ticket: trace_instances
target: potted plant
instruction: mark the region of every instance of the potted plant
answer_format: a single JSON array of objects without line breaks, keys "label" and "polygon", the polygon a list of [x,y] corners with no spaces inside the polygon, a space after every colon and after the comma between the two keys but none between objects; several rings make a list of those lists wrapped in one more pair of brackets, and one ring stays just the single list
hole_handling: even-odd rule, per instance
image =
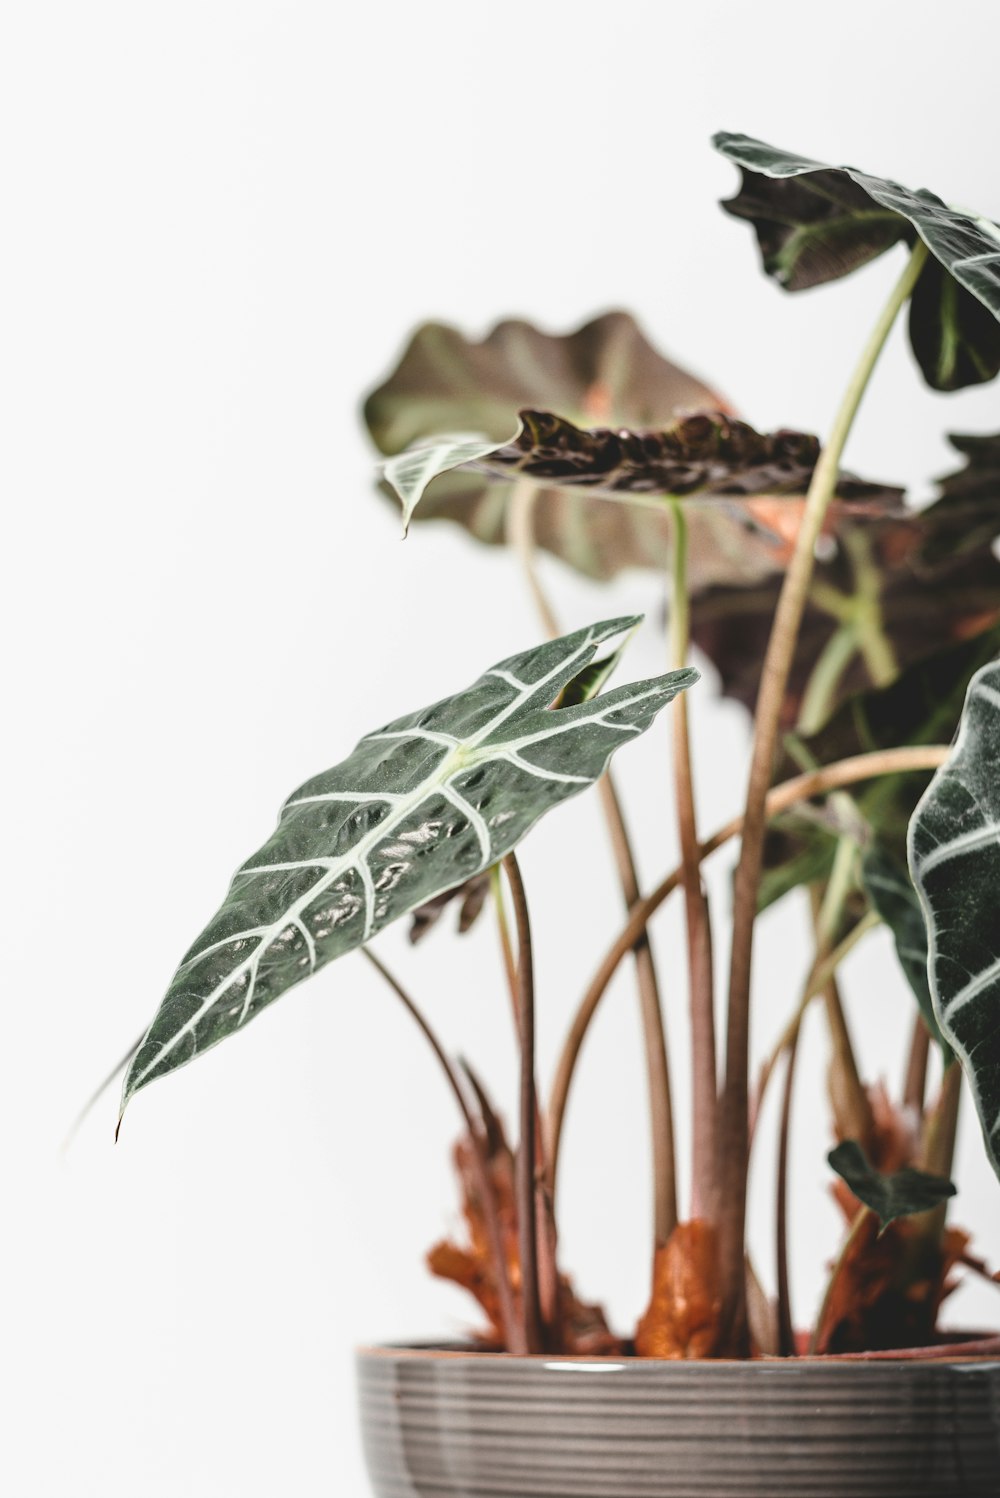
[{"label": "potted plant", "polygon": [[[947,1214],[960,1095],[970,1093],[993,1165],[1000,1172],[1000,567],[1000,435],[952,438],[965,463],[926,510],[907,508],[899,488],[850,476],[841,463],[853,420],[890,329],[904,311],[922,377],[938,391],[989,381],[1000,371],[1000,227],[857,169],[825,166],[738,135],[714,140],[743,176],[727,211],[754,226],[766,272],[789,292],[823,284],[896,249],[899,270],[823,444],[798,431],[757,432],[710,389],[656,353],[626,314],[610,313],[561,338],[509,321],[477,343],[440,324],[422,327],[364,412],[405,523],[444,517],[515,551],[538,602],[546,639],[494,665],[451,697],[387,721],[286,800],[275,833],[240,867],[218,912],[189,949],[127,1067],[122,1102],[240,1028],[286,990],[349,950],[364,953],[412,1014],[454,1097],[462,1130],[456,1153],[468,1239],[433,1249],[430,1268],[474,1293],[486,1326],[466,1347],[374,1349],[358,1355],[362,1410],[372,1480],[379,1494],[993,1494],[1000,1462],[1000,1335],[941,1333],[938,1314],[958,1272],[990,1274]],[[619,1336],[577,1294],[559,1259],[557,1186],[565,1108],[583,1040],[615,971],[633,966],[643,1018],[655,1199],[649,1306],[631,1335]],[[581,1001],[549,1092],[536,1085],[532,920],[515,848],[543,814],[593,785],[602,799],[625,908],[621,929]],[[521,1067],[514,1141],[475,1064],[452,1061],[426,1015],[369,944],[387,924],[407,917],[418,940],[454,901],[463,931],[491,904],[498,924]],[[811,1003],[823,1008],[830,1039],[831,1175],[845,1230],[817,1316],[802,1330],[789,1303],[787,1175],[797,1041]],[[668,582],[670,670],[653,679],[610,685],[636,618],[617,618],[562,631],[534,570],[537,545],[598,580],[629,566],[661,569]],[[890,926],[915,1003],[900,1097],[864,1083],[836,981],[839,963],[879,922]],[[753,747],[743,817],[708,835],[696,823],[686,699],[699,678],[688,662],[693,642],[752,715]],[[749,1076],[752,951],[759,912],[803,886],[810,894],[815,954],[779,1043],[759,1077]],[[643,893],[609,762],[668,710],[681,864]],[[666,1031],[648,922],[673,891],[684,902],[693,1102],[690,1201],[679,1201]],[[745,1231],[748,1168],[763,1094],[782,1076],[773,1277],[747,1259]],[[705,893],[700,866],[722,846],[739,846],[727,940]],[[725,1021],[717,1035],[715,968],[729,955]]]}]

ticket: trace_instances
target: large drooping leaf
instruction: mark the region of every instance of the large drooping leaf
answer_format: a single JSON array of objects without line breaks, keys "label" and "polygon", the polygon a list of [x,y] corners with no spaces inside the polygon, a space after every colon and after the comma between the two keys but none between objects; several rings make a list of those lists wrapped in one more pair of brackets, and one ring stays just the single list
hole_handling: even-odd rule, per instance
[{"label": "large drooping leaf", "polygon": [[[693,413],[658,431],[583,429],[551,412],[521,410],[518,429],[509,441],[491,448],[471,434],[432,439],[385,462],[383,474],[399,495],[406,528],[432,479],[457,469],[470,469],[496,480],[525,479],[537,487],[583,492],[662,510],[666,499],[722,504],[771,531],[780,514],[782,500],[792,505],[791,530],[797,530],[799,509],[820,451],[816,437],[787,429],[765,435],[719,411]],[[879,515],[897,512],[902,504],[900,490],[844,477],[832,513]]]},{"label": "large drooping leaf", "polygon": [[926,922],[929,952],[928,977],[939,1027],[961,1063],[973,1095],[993,1167],[1000,1176],[1000,661],[980,669],[970,683],[958,739],[948,762],[937,771],[914,813],[909,833],[909,864]]},{"label": "large drooping leaf", "polygon": [[926,928],[916,891],[906,868],[880,844],[869,849],[862,863],[862,877],[865,891],[875,911],[892,933],[899,962],[917,1001],[929,1031],[950,1060],[950,1049],[941,1034],[934,1011],[927,974],[928,956]]},{"label": "large drooping leaf", "polygon": [[724,132],[713,137],[716,148],[742,169],[741,193],[723,205],[731,215],[750,221],[755,228],[766,272],[790,292],[819,285],[847,274],[901,241],[912,244],[918,235],[931,252],[911,299],[909,329],[914,351],[928,384],[943,391],[990,381],[1000,369],[1000,226],[983,217],[950,207],[924,188],[915,191],[848,166],[832,166],[792,154],[746,136]]},{"label": "large drooping leaf", "polygon": [[[910,666],[992,628],[1000,618],[1000,565],[992,546],[1000,530],[1000,437],[951,437],[952,443],[968,457],[965,468],[941,482],[939,499],[921,511],[855,520],[845,505],[815,571],[790,676],[783,717],[785,727],[809,736],[816,734],[846,701],[867,689],[886,687]],[[724,691],[754,710],[761,667],[783,577],[778,571],[750,585],[718,585],[692,598],[692,637],[720,670]]]},{"label": "large drooping leaf", "polygon": [[[448,434],[473,433],[494,446],[507,442],[518,428],[518,412],[524,409],[555,411],[574,424],[640,430],[665,428],[681,414],[701,409],[729,410],[714,390],[660,355],[648,342],[631,315],[612,311],[565,335],[550,335],[519,319],[501,322],[481,341],[470,340],[453,328],[431,322],[416,331],[396,368],[365,402],[365,418],[376,447],[389,459],[424,442],[432,453],[439,439]],[[671,527],[668,515],[659,509],[617,505],[602,497],[546,488],[535,507],[534,526],[537,543],[589,577],[608,578],[633,565],[663,572],[669,563]],[[491,479],[471,467],[440,472],[421,499],[414,520],[450,519],[487,544],[503,543],[511,476]],[[758,577],[773,566],[770,543],[730,516],[718,512],[691,516],[689,571],[695,582]],[[383,488],[398,503],[394,490]]]},{"label": "large drooping leaf", "polygon": [[846,1183],[855,1196],[879,1218],[882,1231],[898,1218],[931,1210],[956,1194],[956,1188],[951,1181],[908,1166],[889,1173],[881,1173],[872,1166],[860,1144],[853,1140],[847,1140],[835,1147],[827,1156],[829,1165]]},{"label": "large drooping leaf", "polygon": [[386,925],[493,864],[512,848],[544,812],[598,780],[616,749],[644,731],[671,698],[698,678],[690,669],[625,686],[569,707],[551,707],[563,690],[589,668],[598,646],[635,627],[633,617],[594,625],[500,662],[462,692],[389,723],[361,740],[346,760],[303,785],[285,804],[273,835],[237,871],[223,905],[186,954],[126,1074],[123,1099],[233,1033],[283,992],[333,959],[367,942]]}]

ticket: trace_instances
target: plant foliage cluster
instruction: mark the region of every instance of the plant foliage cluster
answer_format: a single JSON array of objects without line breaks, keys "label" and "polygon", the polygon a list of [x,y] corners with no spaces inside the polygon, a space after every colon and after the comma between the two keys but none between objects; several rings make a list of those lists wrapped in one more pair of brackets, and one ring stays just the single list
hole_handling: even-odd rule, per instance
[{"label": "plant foliage cluster", "polygon": [[[853,475],[841,462],[855,415],[890,329],[902,315],[922,378],[940,392],[988,382],[1000,371],[1000,227],[922,190],[789,154],[744,136],[720,134],[714,144],[742,174],[726,212],[753,227],[766,274],[788,293],[820,286],[894,252],[899,272],[823,443],[798,430],[758,431],[714,391],[654,350],[630,315],[610,312],[561,337],[509,320],[477,342],[440,323],[418,328],[392,374],[367,399],[364,418],[382,458],[381,485],[411,524],[443,518],[516,555],[538,603],[545,640],[498,663],[448,699],[392,719],[287,799],[271,838],[241,865],[219,910],[187,952],[127,1068],[123,1100],[234,1032],[292,986],[352,950],[364,952],[408,1008],[436,1055],[463,1119],[456,1155],[468,1239],[434,1248],[430,1267],[473,1293],[487,1318],[482,1344],[517,1351],[609,1353],[622,1350],[599,1308],[582,1302],[560,1264],[556,1198],[563,1119],[583,1040],[615,970],[625,961],[635,969],[647,1055],[655,1202],[649,1305],[627,1344],[646,1357],[704,1357],[930,1347],[957,1268],[987,1273],[947,1214],[959,1102],[968,1093],[995,1169],[1000,1160],[1000,434],[952,436],[959,460],[929,507],[913,509],[898,486]],[[593,785],[601,796],[627,916],[579,1006],[548,1096],[537,1088],[531,921],[515,848],[541,816]],[[407,917],[418,940],[455,901],[462,931],[493,907],[522,1063],[515,1144],[478,1073],[451,1060],[427,1018],[369,945],[388,924]],[[821,1009],[829,1038],[832,1188],[844,1217],[844,1242],[810,1331],[797,1332],[789,1295],[787,1166],[798,1038],[810,1008]],[[537,547],[597,582],[634,567],[663,576],[668,598],[667,670],[654,679],[609,686],[636,618],[614,619],[562,632],[538,581]],[[693,643],[752,717],[753,748],[743,817],[709,836],[697,826],[687,717]],[[889,927],[914,1004],[899,1056],[902,1085],[897,1096],[863,1078],[837,980],[841,960],[878,924]],[[609,761],[667,714],[682,862],[650,890],[641,890]],[[798,888],[809,893],[815,952],[766,1067],[751,1079],[748,1052],[754,927],[760,913]],[[693,1094],[691,1196],[679,1200],[668,1047],[649,923],[674,890],[684,902]],[[746,1179],[763,1095],[782,1078],[774,1274],[745,1257]],[[722,941],[701,865],[724,845],[738,846],[731,929]]]}]

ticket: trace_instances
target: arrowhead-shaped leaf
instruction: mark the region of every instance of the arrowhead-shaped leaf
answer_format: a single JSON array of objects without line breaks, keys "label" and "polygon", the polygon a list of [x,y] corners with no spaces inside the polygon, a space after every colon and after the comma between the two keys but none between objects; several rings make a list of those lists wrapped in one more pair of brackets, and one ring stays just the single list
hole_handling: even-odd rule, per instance
[{"label": "arrowhead-shaped leaf", "polygon": [[795,155],[743,135],[722,133],[714,137],[715,148],[741,168],[744,183],[738,196],[723,205],[731,215],[749,220],[755,228],[766,272],[788,291],[800,290],[842,277],[901,241],[912,243],[919,235],[931,254],[910,301],[910,338],[927,383],[943,391],[990,381],[1000,369],[1000,227],[989,220],[948,206],[924,188],[915,191],[848,166],[832,166]]},{"label": "arrowhead-shaped leaf", "polygon": [[909,866],[926,921],[929,952],[928,973],[934,1008],[940,1029],[961,1063],[973,1095],[993,1167],[1000,1176],[1000,661],[982,667],[970,683],[958,739],[949,760],[935,775],[915,811],[909,831]]},{"label": "arrowhead-shaped leaf", "polygon": [[551,708],[562,691],[590,666],[598,646],[634,628],[637,619],[619,619],[592,626],[502,661],[457,695],[391,722],[362,739],[346,760],[302,786],[285,804],[275,833],[237,871],[223,905],[186,954],[126,1075],[122,1107],[136,1091],[236,1031],[282,993],[333,959],[369,941],[383,927],[501,859],[545,812],[599,779],[615,750],[646,730],[668,701],[698,678],[688,669],[625,686],[572,706]]},{"label": "arrowhead-shaped leaf", "polygon": [[843,1141],[827,1155],[828,1163],[845,1182],[856,1197],[880,1219],[882,1231],[898,1218],[931,1210],[956,1194],[956,1188],[951,1181],[911,1167],[884,1174],[874,1170],[861,1146],[855,1140]]}]

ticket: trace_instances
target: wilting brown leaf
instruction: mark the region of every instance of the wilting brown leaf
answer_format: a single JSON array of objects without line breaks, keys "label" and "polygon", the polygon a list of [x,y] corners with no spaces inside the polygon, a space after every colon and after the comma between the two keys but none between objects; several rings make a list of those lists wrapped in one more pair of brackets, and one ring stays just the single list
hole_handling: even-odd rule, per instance
[{"label": "wilting brown leaf", "polygon": [[654,1262],[652,1298],[639,1323],[635,1339],[636,1351],[640,1356],[667,1359],[705,1358],[712,1356],[718,1343],[721,1310],[715,1229],[708,1222],[697,1219],[677,1226],[664,1246],[657,1250]]},{"label": "wilting brown leaf", "polygon": [[[899,1217],[879,1234],[879,1220],[872,1212],[849,1247],[838,1272],[818,1342],[819,1352],[853,1352],[927,1346],[933,1342],[940,1305],[954,1287],[951,1274],[967,1254],[969,1236],[956,1228],[946,1228],[940,1238],[928,1234],[920,1217]],[[874,1167],[887,1175],[919,1163],[919,1137],[915,1121],[906,1110],[895,1105],[882,1084],[867,1089],[874,1127],[866,1146]],[[844,1181],[838,1178],[831,1188],[847,1227],[853,1223],[862,1205]]]},{"label": "wilting brown leaf", "polygon": [[[462,1192],[462,1207],[468,1238],[466,1246],[442,1241],[428,1254],[428,1265],[434,1274],[459,1285],[475,1297],[486,1316],[488,1328],[477,1337],[483,1346],[503,1350],[504,1342],[497,1278],[486,1227],[472,1146],[466,1137],[456,1147],[454,1157]],[[549,1295],[547,1342],[550,1351],[574,1355],[601,1355],[621,1353],[621,1342],[611,1334],[601,1307],[580,1301],[568,1276],[559,1273],[554,1296]],[[500,1221],[501,1235],[516,1311],[521,1311],[521,1281],[514,1159],[494,1110],[488,1104],[489,1170]],[[554,1231],[546,1203],[539,1207],[548,1221],[539,1224],[540,1231]]]},{"label": "wilting brown leaf", "polygon": [[[434,322],[417,329],[394,372],[368,398],[363,411],[373,440],[383,455],[394,456],[415,442],[449,432],[474,431],[504,443],[517,426],[518,412],[525,408],[556,411],[576,425],[655,429],[669,425],[679,414],[707,408],[729,413],[730,408],[713,389],[657,353],[628,313],[610,312],[565,335],[550,335],[521,320],[502,321],[482,341],[470,340],[455,329]],[[619,504],[609,499],[546,489],[534,511],[537,543],[588,576],[606,579],[633,565],[664,572],[670,556],[670,522],[668,514]],[[724,514],[691,516],[690,574],[697,585],[736,579],[748,581],[773,569],[769,542]],[[437,477],[415,511],[414,520],[451,519],[488,544],[504,543],[508,486],[465,469]]]},{"label": "wilting brown leaf", "polygon": [[929,1346],[935,1338],[937,1318],[943,1301],[956,1286],[950,1276],[965,1254],[969,1236],[958,1229],[947,1228],[938,1242],[926,1237],[912,1219],[897,1219],[878,1237],[878,1217],[869,1214],[841,1262],[816,1348],[821,1353],[857,1352]]},{"label": "wilting brown leaf", "polygon": [[478,918],[489,895],[490,883],[490,871],[484,871],[452,889],[445,892],[415,909],[410,920],[409,937],[411,944],[417,944],[437,924],[447,907],[454,901],[459,901],[458,928],[459,935],[467,933]]}]

